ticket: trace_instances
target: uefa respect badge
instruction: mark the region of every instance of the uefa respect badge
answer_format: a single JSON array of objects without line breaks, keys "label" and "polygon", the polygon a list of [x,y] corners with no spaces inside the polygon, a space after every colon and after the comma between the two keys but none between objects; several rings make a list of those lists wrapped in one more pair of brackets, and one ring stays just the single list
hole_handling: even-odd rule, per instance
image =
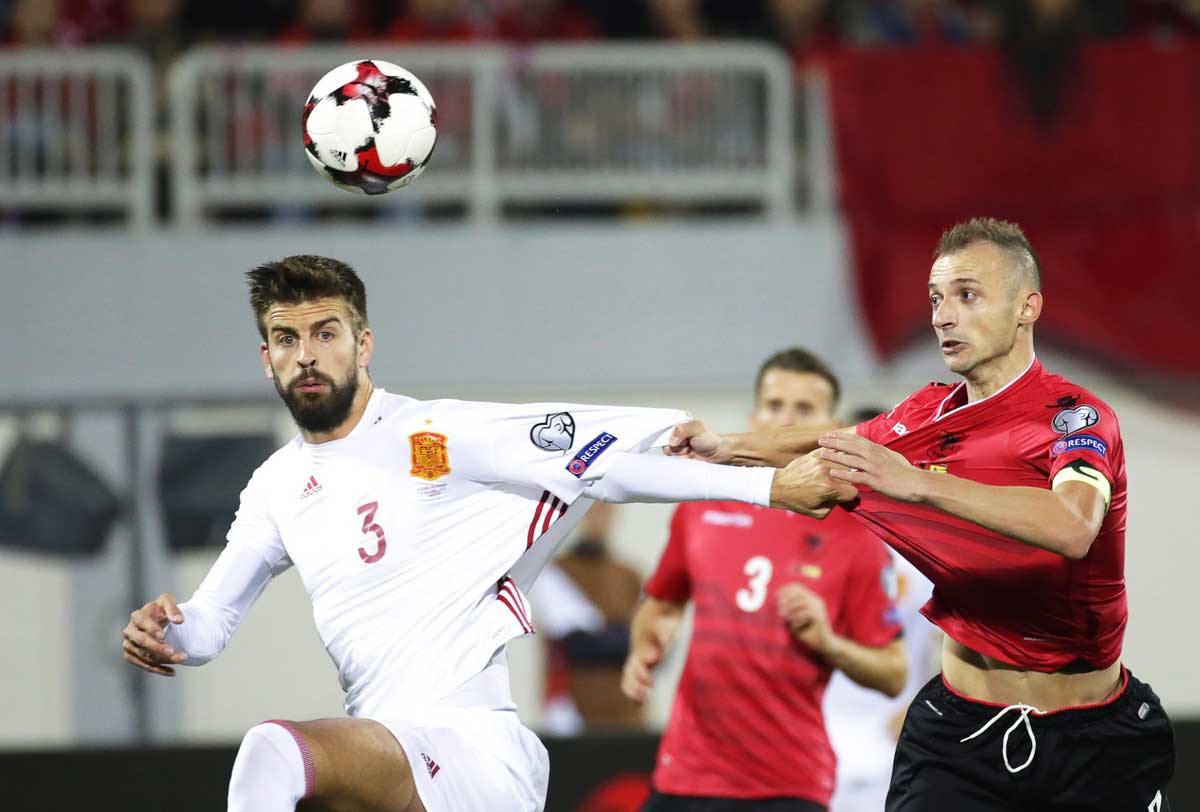
[{"label": "uefa respect badge", "polygon": [[577,478],[581,478],[595,459],[615,443],[618,437],[606,432],[602,432],[578,452],[566,466],[566,470]]}]

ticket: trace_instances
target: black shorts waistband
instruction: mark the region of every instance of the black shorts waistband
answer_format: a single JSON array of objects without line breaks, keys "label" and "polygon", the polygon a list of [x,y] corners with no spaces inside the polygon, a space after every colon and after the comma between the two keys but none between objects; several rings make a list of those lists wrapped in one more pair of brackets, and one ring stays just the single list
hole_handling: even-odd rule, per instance
[{"label": "black shorts waistband", "polygon": [[[1122,687],[1117,694],[1101,703],[1066,708],[1040,713],[1030,714],[1030,718],[1037,721],[1037,725],[1072,726],[1108,718],[1119,712],[1126,700],[1149,693],[1149,687],[1137,680],[1127,668],[1122,667]],[[918,697],[918,701],[925,698],[942,703],[960,713],[984,721],[1001,712],[1006,706],[1000,704],[972,699],[957,692],[946,683],[940,672],[928,682]]]}]

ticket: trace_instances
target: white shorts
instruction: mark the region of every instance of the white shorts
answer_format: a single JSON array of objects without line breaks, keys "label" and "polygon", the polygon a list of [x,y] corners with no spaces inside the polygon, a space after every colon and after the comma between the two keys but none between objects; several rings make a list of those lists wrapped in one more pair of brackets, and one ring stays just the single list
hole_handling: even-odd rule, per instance
[{"label": "white shorts", "polygon": [[428,812],[543,812],[548,785],[549,763],[547,751],[534,733],[522,725],[515,710],[454,709],[439,711],[435,716],[417,721],[397,721],[379,720],[395,737],[402,747],[410,763],[418,794]]},{"label": "white shorts", "polygon": [[839,780],[829,807],[830,812],[879,812],[883,811],[890,782],[890,774],[872,777],[863,776]]}]

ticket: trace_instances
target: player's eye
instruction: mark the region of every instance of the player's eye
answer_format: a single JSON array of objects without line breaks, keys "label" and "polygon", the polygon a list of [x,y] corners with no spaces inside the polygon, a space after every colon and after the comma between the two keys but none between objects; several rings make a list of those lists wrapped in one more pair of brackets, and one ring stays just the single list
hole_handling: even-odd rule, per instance
[{"label": "player's eye", "polygon": [[976,293],[971,290],[964,290],[960,294],[964,301],[973,301],[976,297]]},{"label": "player's eye", "polygon": [[326,330],[319,333],[319,338],[323,341],[329,341],[333,339],[334,335],[331,331]]},{"label": "player's eye", "polygon": [[290,346],[294,343],[295,337],[288,335],[283,335],[278,338],[278,344],[284,346]]},{"label": "player's eye", "polygon": [[930,296],[930,303],[932,307],[937,307],[941,300],[941,296]]}]

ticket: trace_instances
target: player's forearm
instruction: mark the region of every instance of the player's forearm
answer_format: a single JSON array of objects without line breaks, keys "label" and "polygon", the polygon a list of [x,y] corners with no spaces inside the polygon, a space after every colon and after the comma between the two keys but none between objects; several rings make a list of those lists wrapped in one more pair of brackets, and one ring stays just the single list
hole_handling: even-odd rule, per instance
[{"label": "player's forearm", "polygon": [[830,664],[844,672],[853,682],[864,687],[879,691],[890,697],[896,697],[903,691],[907,681],[907,658],[903,642],[899,640],[881,647],[864,646],[844,637],[833,635],[823,655]]},{"label": "player's forearm", "polygon": [[602,477],[589,483],[588,497],[614,503],[670,503],[696,501],[731,500],[766,506],[770,504],[773,469],[749,469],[731,468],[688,459],[626,452],[614,455],[608,462]]},{"label": "player's forearm", "polygon": [[256,552],[244,547],[229,544],[223,551],[194,595],[178,607],[185,620],[182,624],[168,624],[165,642],[189,656],[181,665],[198,666],[214,660],[226,646],[248,610],[273,577],[270,566]]},{"label": "player's forearm", "polygon": [[231,623],[216,607],[208,605],[202,598],[194,598],[180,605],[179,609],[184,618],[183,625],[168,625],[164,642],[189,655],[178,665],[191,666],[200,666],[212,661],[222,652],[232,635],[236,622]]},{"label": "player's forearm", "polygon": [[789,428],[723,435],[722,439],[726,444],[725,455],[730,465],[752,467],[763,466],[783,468],[796,458],[817,448],[819,438],[830,430],[829,425],[818,428]]},{"label": "player's forearm", "polygon": [[1080,559],[1087,555],[1098,531],[1098,523],[1080,514],[1055,491],[1032,487],[991,486],[943,473],[922,471],[921,501],[976,524],[1024,543],[1074,559]]},{"label": "player's forearm", "polygon": [[668,601],[647,596],[635,612],[630,631],[630,646],[632,650],[647,645],[658,645],[664,651],[670,646],[674,638],[685,607],[685,603]]}]

